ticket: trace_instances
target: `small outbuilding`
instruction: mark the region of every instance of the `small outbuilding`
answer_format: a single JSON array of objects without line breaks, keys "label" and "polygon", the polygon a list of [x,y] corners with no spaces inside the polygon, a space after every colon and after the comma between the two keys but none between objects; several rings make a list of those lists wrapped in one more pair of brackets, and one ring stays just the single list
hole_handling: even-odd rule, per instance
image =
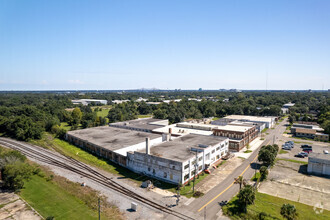
[{"label": "small outbuilding", "polygon": [[310,153],[308,159],[308,170],[307,168],[308,173],[312,174],[321,175],[325,175],[330,176],[330,154],[314,153]]}]

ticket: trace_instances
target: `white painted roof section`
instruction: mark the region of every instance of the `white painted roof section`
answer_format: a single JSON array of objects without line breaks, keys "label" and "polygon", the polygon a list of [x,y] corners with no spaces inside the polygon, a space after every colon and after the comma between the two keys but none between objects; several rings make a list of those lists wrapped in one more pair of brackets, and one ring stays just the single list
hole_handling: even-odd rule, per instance
[{"label": "white painted roof section", "polygon": [[264,117],[256,116],[240,115],[231,115],[224,117],[230,119],[242,120],[259,121],[271,123],[272,121],[276,117]]},{"label": "white painted roof section", "polygon": [[219,129],[229,131],[244,132],[250,129],[251,127],[246,126],[230,125],[226,125],[224,126],[217,126],[218,128],[216,129]]},{"label": "white painted roof section", "polygon": [[181,135],[179,136],[190,134],[210,135],[214,134],[212,133],[214,132],[210,131],[195,129],[187,128],[177,127],[177,124],[173,124],[171,125],[159,128],[152,130],[154,132],[167,133],[165,134],[169,133],[169,128],[173,129],[172,130],[172,134],[177,135]]}]

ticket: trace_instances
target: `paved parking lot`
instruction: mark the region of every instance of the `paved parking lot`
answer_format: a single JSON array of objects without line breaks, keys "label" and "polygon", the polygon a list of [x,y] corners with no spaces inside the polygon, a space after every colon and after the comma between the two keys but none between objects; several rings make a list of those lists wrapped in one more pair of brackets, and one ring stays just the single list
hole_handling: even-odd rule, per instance
[{"label": "paved parking lot", "polygon": [[302,161],[308,162],[308,158],[307,157],[303,158],[299,158],[294,156],[295,155],[302,151],[301,145],[303,145],[307,144],[312,146],[313,148],[313,152],[318,153],[323,153],[323,150],[328,150],[329,153],[330,151],[330,144],[328,143],[321,142],[309,140],[305,140],[299,139],[283,136],[278,142],[279,142],[279,147],[281,148],[283,143],[284,144],[287,141],[294,141],[294,148],[291,150],[287,150],[285,151],[289,153],[282,154],[278,154],[278,158],[288,159],[292,159]]},{"label": "paved parking lot", "polygon": [[277,161],[276,165],[272,168],[266,181],[261,183],[260,187],[258,191],[264,193],[290,200],[296,201],[302,203],[319,208],[330,210],[330,179],[325,177],[317,177],[317,176],[302,174],[307,170],[307,165],[303,165],[298,163],[287,161],[281,161]]}]

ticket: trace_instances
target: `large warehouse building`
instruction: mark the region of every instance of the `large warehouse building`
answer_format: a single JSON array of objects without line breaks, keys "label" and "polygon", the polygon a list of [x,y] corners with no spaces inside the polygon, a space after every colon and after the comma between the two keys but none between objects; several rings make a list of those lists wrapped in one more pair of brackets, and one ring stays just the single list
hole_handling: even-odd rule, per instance
[{"label": "large warehouse building", "polygon": [[[176,184],[181,183],[185,183],[194,176],[196,168],[196,175],[213,164],[228,152],[228,138],[191,134],[189,134],[184,136],[150,147],[147,140],[146,149],[133,152],[128,152],[127,157],[127,167],[135,172],[136,172],[155,177],[164,181]],[[196,152],[197,154],[197,161],[196,158]]]},{"label": "large warehouse building", "polygon": [[126,166],[126,157],[128,151],[134,151],[142,149],[145,149],[145,139],[148,138],[150,139],[150,146],[161,143],[163,139],[161,135],[151,133],[135,131],[131,130],[106,126],[99,127],[89,128],[85,129],[72,131],[69,131],[68,130],[66,140],[84,149],[102,157],[110,160],[123,166]]}]

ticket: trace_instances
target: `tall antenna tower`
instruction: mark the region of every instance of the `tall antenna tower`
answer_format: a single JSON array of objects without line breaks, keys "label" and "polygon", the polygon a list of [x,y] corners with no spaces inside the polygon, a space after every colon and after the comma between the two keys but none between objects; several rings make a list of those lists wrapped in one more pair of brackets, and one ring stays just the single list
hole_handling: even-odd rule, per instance
[{"label": "tall antenna tower", "polygon": [[266,93],[268,90],[268,70],[266,73]]}]

